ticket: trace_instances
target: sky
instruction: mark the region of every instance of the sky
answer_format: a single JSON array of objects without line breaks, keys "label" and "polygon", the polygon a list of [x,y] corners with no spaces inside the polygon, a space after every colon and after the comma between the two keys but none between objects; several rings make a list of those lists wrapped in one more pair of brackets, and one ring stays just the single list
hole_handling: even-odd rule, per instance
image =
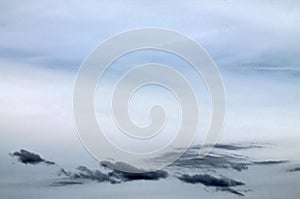
[{"label": "sky", "polygon": [[[76,132],[73,118],[72,101],[75,80],[81,64],[93,49],[109,38],[122,32],[145,27],[155,27],[175,30],[191,38],[202,46],[214,61],[222,77],[226,94],[226,115],[222,134],[219,141],[223,143],[245,143],[252,142],[278,144],[285,150],[265,154],[269,157],[283,156],[300,162],[289,153],[300,154],[298,143],[299,138],[300,96],[300,2],[291,0],[283,1],[233,1],[229,0],[219,1],[133,1],[40,1],[0,1],[0,134],[1,138],[0,157],[1,162],[9,161],[0,166],[1,173],[5,173],[9,179],[15,169],[10,168],[10,157],[6,154],[23,148],[38,152],[60,163],[62,167],[72,167],[83,164],[96,165],[95,161],[85,150]],[[163,52],[144,51],[134,53],[119,59],[104,78],[104,89],[96,94],[97,119],[106,121],[105,127],[113,138],[116,129],[111,119],[107,119],[108,110],[100,92],[108,92],[124,70],[141,63],[156,62],[172,65],[188,77],[197,93],[202,124],[195,144],[201,143],[209,122],[211,112],[208,92],[202,79],[193,75],[193,71],[182,60]],[[141,106],[133,109],[132,118],[142,124],[149,122],[149,116],[139,109],[149,107],[155,98],[150,97],[146,100],[140,96],[152,96],[156,88],[148,88],[132,99],[138,104],[143,102]],[[178,113],[178,106],[170,94],[159,90],[157,96],[172,114]],[[171,117],[171,123],[167,127],[167,136],[160,138],[165,141],[177,125],[176,118]],[[118,137],[113,139],[126,148],[128,143]],[[148,146],[155,147],[161,143],[155,141]],[[119,65],[126,66],[121,70],[117,69]]]}]

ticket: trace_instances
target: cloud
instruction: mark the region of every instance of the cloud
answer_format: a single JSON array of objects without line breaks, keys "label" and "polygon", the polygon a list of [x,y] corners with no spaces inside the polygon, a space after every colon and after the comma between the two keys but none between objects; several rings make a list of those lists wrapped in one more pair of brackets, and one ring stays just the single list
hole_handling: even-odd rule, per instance
[{"label": "cloud", "polygon": [[[259,145],[245,144],[241,145],[237,144],[218,144],[210,154],[203,158],[199,158],[199,146],[194,146],[190,148],[177,160],[163,170],[149,171],[139,168],[124,162],[116,162],[104,161],[100,163],[100,167],[95,169],[88,168],[87,166],[78,166],[75,170],[71,171],[61,168],[57,174],[61,177],[52,182],[49,186],[67,186],[84,184],[91,182],[117,184],[140,180],[155,181],[168,178],[171,175],[183,182],[190,184],[201,184],[207,187],[213,187],[217,191],[223,191],[242,196],[244,195],[243,191],[235,190],[237,186],[242,186],[246,183],[221,175],[219,170],[230,169],[237,171],[242,171],[248,169],[249,166],[264,165],[273,165],[286,163],[289,161],[283,160],[264,160],[260,161],[252,160],[251,157],[240,155],[237,153],[242,150],[257,148],[262,148],[264,147]],[[10,155],[17,157],[19,161],[25,164],[36,164],[41,163],[50,164],[55,163],[43,159],[40,155],[21,149],[21,150]],[[300,171],[300,167],[295,168],[288,171]],[[173,155],[177,152],[173,152],[170,154],[165,155]],[[214,175],[208,174],[213,171]],[[157,160],[164,158],[164,155]],[[133,171],[131,172],[125,172],[123,171]]]},{"label": "cloud", "polygon": [[219,191],[223,191],[232,193],[240,196],[244,196],[244,194],[234,189],[226,187],[227,188],[218,188],[215,190]]},{"label": "cloud", "polygon": [[161,179],[166,178],[169,176],[168,172],[163,170],[159,170],[157,171],[153,171],[142,173],[130,173],[118,171],[114,171],[114,175],[118,176],[125,181],[142,180],[157,180]]},{"label": "cloud", "polygon": [[[129,164],[122,162],[118,162],[114,163],[107,161],[103,161],[101,164],[102,166],[107,167],[113,170],[113,171],[111,174],[118,177],[119,178],[123,179],[123,181],[140,180],[159,180],[159,179],[168,177],[168,172],[167,172],[163,170],[149,171],[145,171],[147,170],[137,168]],[[127,170],[134,171],[132,172],[123,172]]]},{"label": "cloud", "polygon": [[287,171],[291,172],[296,172],[300,171],[300,167],[295,167],[297,168],[293,168]]},{"label": "cloud", "polygon": [[[251,163],[246,156],[242,156],[233,154],[228,154],[227,152],[219,153],[215,152],[215,150],[208,155],[203,158],[200,158],[198,154],[199,148],[200,147],[193,147],[189,149],[188,149],[181,157],[170,165],[170,167],[184,168],[191,169],[221,169],[219,168],[228,169],[233,169],[238,171],[247,170],[249,165],[251,164]],[[239,147],[232,145],[219,145],[218,148],[221,149],[227,148],[225,149],[230,150],[238,150],[245,149],[245,147]]]},{"label": "cloud", "polygon": [[[59,170],[59,176],[65,176],[66,178],[52,183],[51,186],[66,186],[73,185],[84,184],[89,181],[93,181],[99,183],[103,182],[107,182],[112,184],[116,184],[139,180],[149,180],[154,181],[165,178],[169,176],[168,172],[163,170],[153,171],[147,171],[133,167],[133,166],[123,162],[119,162],[113,163],[109,162],[105,162],[100,165],[111,170],[106,173],[99,170],[94,170],[90,169],[85,166],[81,166],[77,168],[74,172],[63,169]],[[223,177],[218,178],[207,174],[198,174],[191,176],[186,174],[182,174],[178,179],[186,183],[195,184],[200,183],[208,187],[217,187],[216,191],[224,191],[232,193],[238,195],[243,196],[243,194],[229,187],[244,185],[244,183],[229,178]],[[112,164],[114,168],[121,167],[128,167],[136,169],[136,173],[132,173],[124,172],[117,170],[111,168]]]},{"label": "cloud", "polygon": [[75,185],[79,185],[83,184],[83,182],[77,181],[56,181],[58,182],[54,182],[49,186],[62,186]]},{"label": "cloud", "polygon": [[228,178],[224,177],[219,178],[206,174],[201,174],[189,175],[185,174],[177,178],[184,182],[192,184],[195,184],[200,183],[206,186],[223,187],[228,187],[245,185],[245,183]]},{"label": "cloud", "polygon": [[260,165],[269,165],[280,164],[287,163],[290,161],[282,160],[268,160],[264,161],[257,161],[253,162],[253,164]]},{"label": "cloud", "polygon": [[256,145],[242,145],[234,144],[236,145],[230,144],[218,144],[214,145],[214,148],[217,149],[221,149],[230,150],[234,151],[247,149],[258,148],[262,148],[262,146]]},{"label": "cloud", "polygon": [[218,178],[207,174],[201,174],[189,175],[185,174],[180,176],[179,175],[178,179],[186,183],[195,184],[201,183],[202,184],[209,187],[217,187],[216,191],[225,191],[242,196],[243,196],[243,194],[229,187],[241,186],[246,184],[245,183],[228,178],[224,177],[222,177]]},{"label": "cloud", "polygon": [[[169,167],[174,167],[178,169],[195,169],[202,170],[206,169],[208,170],[227,169],[231,169],[239,171],[247,170],[249,166],[254,165],[271,165],[287,163],[290,161],[284,160],[269,160],[257,161],[251,160],[251,158],[247,156],[236,154],[238,153],[230,153],[231,150],[236,152],[242,150],[257,148],[258,149],[263,148],[263,146],[247,144],[243,145],[229,144],[217,144],[212,152],[203,158],[200,158],[198,154],[200,147],[196,146],[192,147],[185,152],[181,157],[172,163]],[[171,153],[166,155],[172,155]]]},{"label": "cloud", "polygon": [[[66,169],[61,169],[58,174],[61,176],[62,175],[67,177],[68,179],[73,180],[87,180],[99,182],[105,182],[116,183],[120,182],[118,181],[113,178],[108,174],[106,174],[98,170],[94,170],[90,169],[85,166],[80,166],[76,169],[78,171],[73,172],[64,170]],[[60,184],[63,185],[65,184]]]},{"label": "cloud", "polygon": [[160,170],[154,171],[149,171],[147,172],[143,170],[145,172],[133,173],[125,172],[117,170],[112,170],[114,171],[110,173],[110,175],[118,179],[119,179],[124,182],[138,180],[159,180],[165,178],[167,178],[169,175],[167,171]]},{"label": "cloud", "polygon": [[54,162],[43,159],[41,156],[32,152],[27,151],[27,150],[22,149],[19,151],[15,152],[9,155],[17,157],[19,162],[21,162],[25,164],[31,164],[36,165],[34,164],[44,163],[48,165],[52,165],[56,164]]},{"label": "cloud", "polygon": [[[140,173],[131,173],[119,171],[120,170],[111,169],[106,165],[102,163],[101,165],[105,168],[109,168],[110,170],[109,172],[105,173],[99,170],[92,170],[85,166],[79,166],[74,172],[70,171],[66,171],[65,169],[61,169],[58,174],[60,175],[58,176],[64,176],[68,178],[61,181],[55,182],[54,185],[57,186],[71,185],[74,180],[80,180],[78,181],[83,183],[82,184],[86,181],[95,181],[99,183],[102,182],[108,182],[112,184],[114,184],[132,181],[141,180],[148,180],[155,181],[163,178],[167,178],[168,176],[168,172],[162,170],[154,171],[147,171],[136,168],[128,164],[120,162],[117,163],[117,165],[125,165],[128,167],[132,167],[136,169]],[[68,182],[69,179],[71,183],[69,184],[64,182]]]}]

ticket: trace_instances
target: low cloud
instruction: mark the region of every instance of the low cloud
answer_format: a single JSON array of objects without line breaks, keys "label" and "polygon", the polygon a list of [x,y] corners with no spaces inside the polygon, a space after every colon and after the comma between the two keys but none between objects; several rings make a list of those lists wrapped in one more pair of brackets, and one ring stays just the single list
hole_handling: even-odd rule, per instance
[{"label": "low cloud", "polygon": [[[94,181],[99,183],[102,182],[108,182],[112,184],[114,184],[132,181],[141,180],[149,180],[154,181],[168,177],[168,172],[162,170],[154,171],[147,171],[149,172],[136,168],[135,169],[140,173],[131,173],[119,171],[120,170],[111,169],[107,172],[106,173],[97,169],[93,170],[85,166],[80,166],[74,172],[70,171],[66,171],[65,169],[61,169],[59,172],[59,176],[64,176],[67,178],[62,181],[57,182],[56,181],[54,185],[59,186],[71,185],[73,181],[74,182],[80,182],[84,183],[86,181]],[[119,162],[115,164],[121,165],[125,165],[128,167],[134,167],[130,165],[125,163],[124,163]],[[102,163],[101,165],[105,168],[109,168],[108,166]],[[66,183],[64,182],[70,182],[70,184]]]},{"label": "low cloud", "polygon": [[[238,153],[230,153],[231,150],[237,152],[243,150],[256,148],[258,149],[263,148],[263,146],[255,145],[235,145],[217,144],[212,152],[203,158],[199,157],[199,153],[200,147],[196,146],[192,147],[185,152],[181,157],[172,163],[169,167],[174,167],[177,169],[192,169],[209,170],[228,169],[232,169],[240,172],[244,170],[247,170],[249,166],[258,165],[272,165],[288,163],[290,161],[284,160],[267,160],[257,161],[251,160],[251,158],[247,156],[241,155],[236,154]],[[167,155],[172,155],[171,153]]]},{"label": "low cloud", "polygon": [[290,161],[282,160],[268,160],[266,161],[254,161],[253,164],[260,165],[269,165],[280,164],[287,163]]},{"label": "low cloud", "polygon": [[9,154],[12,156],[17,157],[19,162],[26,164],[30,164],[34,165],[36,164],[43,163],[48,165],[52,165],[56,164],[54,162],[43,159],[40,155],[34,153],[23,149],[20,149],[22,150]]},{"label": "low cloud", "polygon": [[[102,172],[99,170],[94,170],[90,169],[85,166],[79,166],[74,172],[70,171],[66,171],[65,169],[61,169],[58,174],[60,175],[58,176],[64,176],[68,178],[66,179],[73,180],[80,180],[84,181],[86,180],[100,182],[105,182],[116,183],[120,182],[115,180],[108,174],[106,174]],[[60,185],[64,185],[63,183]]]},{"label": "low cloud", "polygon": [[234,150],[232,151],[243,150],[255,148],[262,148],[262,146],[256,145],[244,145],[234,144],[236,145],[230,144],[218,144],[214,145],[214,148],[217,149]]},{"label": "low cloud", "polygon": [[224,177],[222,177],[218,178],[207,174],[201,174],[189,175],[185,174],[177,178],[181,180],[181,181],[192,184],[195,184],[200,183],[206,186],[223,187],[229,187],[245,185],[245,183],[228,178]]},{"label": "low cloud", "polygon": [[56,181],[58,182],[54,182],[49,186],[63,186],[76,185],[80,185],[85,183],[78,181]]},{"label": "low cloud", "polygon": [[219,191],[223,191],[231,193],[236,195],[243,196],[244,196],[244,194],[234,189],[226,187],[227,188],[218,188],[215,190]]},{"label": "low cloud", "polygon": [[206,174],[201,174],[189,175],[185,174],[180,176],[177,178],[183,182],[191,184],[197,184],[199,183],[209,187],[214,187],[218,188],[215,190],[220,191],[225,191],[238,195],[243,196],[244,194],[231,188],[232,187],[245,185],[245,183],[228,178],[224,177],[219,177],[219,178]]},{"label": "low cloud", "polygon": [[287,171],[291,172],[300,172],[300,167],[295,167],[297,168],[293,168]]},{"label": "low cloud", "polygon": [[[247,170],[249,165],[251,164],[251,163],[248,158],[249,157],[225,153],[218,153],[214,151],[209,154],[203,158],[199,157],[198,150],[199,152],[200,147],[193,147],[189,149],[182,155],[182,156],[171,164],[170,167],[175,167],[179,169],[215,169],[232,169],[238,171]],[[226,149],[237,150],[241,150],[242,148],[243,147],[238,147],[227,145],[226,144]],[[225,145],[221,147],[224,148]],[[221,145],[219,145],[220,149]]]},{"label": "low cloud", "polygon": [[[150,171],[146,171],[142,169],[137,168],[133,166],[123,162],[118,162],[114,163],[106,161],[101,163],[102,166],[111,168],[113,171],[110,173],[111,175],[116,177],[117,178],[122,179],[122,181],[144,180],[158,180],[163,178],[167,178],[169,174],[168,173],[167,171],[162,170]],[[121,170],[129,170],[134,172],[135,173],[129,172],[125,172]]]},{"label": "low cloud", "polygon": [[[234,179],[223,176],[219,173],[219,170],[229,169],[241,172],[251,166],[262,165],[273,165],[287,163],[289,162],[285,160],[261,160],[263,161],[252,160],[249,156],[239,155],[238,151],[264,147],[257,145],[232,145],[218,144],[210,154],[203,158],[199,158],[199,146],[194,146],[190,148],[177,160],[163,170],[149,171],[144,170],[123,162],[115,162],[105,161],[100,163],[100,168],[92,169],[85,166],[80,166],[73,170],[68,170],[61,168],[57,174],[61,177],[52,182],[50,186],[65,186],[85,184],[91,182],[117,184],[140,180],[155,181],[162,179],[168,178],[170,175],[185,183],[192,184],[201,184],[207,187],[215,188],[216,191],[222,191],[241,196],[243,196],[245,191],[236,190],[236,187],[245,185],[245,183]],[[42,163],[50,165],[55,163],[44,159],[40,155],[22,149],[9,155],[17,157],[19,161],[25,164],[37,164]],[[300,171],[300,166],[289,170],[291,172]],[[164,155],[172,155],[176,154],[176,149],[174,152]],[[165,157],[163,156],[156,160],[160,160]],[[211,172],[215,173],[213,175],[207,174]],[[132,171],[130,172],[123,172],[125,171]]]}]

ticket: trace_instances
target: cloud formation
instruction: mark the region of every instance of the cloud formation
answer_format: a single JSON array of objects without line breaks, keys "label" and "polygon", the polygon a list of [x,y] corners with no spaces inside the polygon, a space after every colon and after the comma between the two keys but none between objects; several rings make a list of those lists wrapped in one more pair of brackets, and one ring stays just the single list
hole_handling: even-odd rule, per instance
[{"label": "cloud formation", "polygon": [[260,165],[269,165],[280,164],[287,163],[290,161],[284,160],[267,160],[265,161],[254,161],[253,164]]},{"label": "cloud formation", "polygon": [[[104,167],[108,167],[108,168],[112,169],[111,175],[123,180],[123,181],[142,180],[158,180],[162,178],[167,178],[169,174],[165,171],[164,170],[148,171],[141,169],[135,167],[126,163],[122,162],[118,162],[114,163],[106,161],[105,161],[100,164]],[[126,168],[130,168],[131,171],[135,171],[135,173],[124,172],[120,170],[126,170]],[[120,168],[116,170],[115,168]]]},{"label": "cloud formation", "polygon": [[207,186],[222,187],[228,187],[245,185],[245,183],[241,182],[228,178],[225,177],[219,178],[206,174],[201,174],[189,175],[185,174],[177,178],[184,182],[192,184],[195,184],[200,183]]},{"label": "cloud formation", "polygon": [[299,172],[300,171],[300,167],[297,167],[293,168],[287,171],[292,172]]},{"label": "cloud formation", "polygon": [[[94,170],[90,169],[85,166],[80,166],[78,167],[77,167],[76,171],[72,172],[73,171],[66,171],[65,169],[61,169],[58,174],[61,176],[64,176],[71,180],[71,182],[74,180],[83,180],[80,182],[85,183],[83,182],[87,180],[91,181],[102,182],[119,183],[121,181],[117,181],[114,179],[108,174],[106,174],[98,170]],[[61,183],[61,185],[66,185],[63,183]],[[66,182],[67,180],[63,181]]]},{"label": "cloud formation", "polygon": [[[242,155],[238,155],[237,153],[229,153],[232,151],[238,152],[238,151],[257,148],[256,149],[264,148],[263,146],[255,145],[246,145],[224,144],[217,144],[212,152],[203,158],[198,157],[198,152],[201,148],[198,146],[194,146],[189,149],[178,159],[168,167],[174,167],[178,169],[189,169],[208,170],[227,169],[231,169],[241,172],[239,171],[247,170],[249,166],[254,165],[272,165],[288,163],[290,161],[284,160],[265,160],[259,161],[253,160],[252,161],[250,157]],[[172,155],[171,153],[167,155]]]},{"label": "cloud formation", "polygon": [[227,187],[219,188],[219,187],[215,189],[218,191],[223,191],[235,194],[235,195],[244,196],[244,194],[234,189]]},{"label": "cloud formation", "polygon": [[[233,154],[230,154],[226,152],[218,153],[214,151],[209,154],[203,158],[200,158],[198,154],[199,148],[200,147],[193,147],[189,149],[181,156],[181,157],[170,165],[170,167],[184,168],[189,169],[221,169],[219,168],[228,169],[232,169],[238,171],[246,170],[249,168],[248,167],[251,163],[246,156],[241,156]],[[237,150],[246,149],[243,147],[239,147],[232,145],[227,145],[221,146],[220,144],[217,148],[222,149],[226,148],[228,150]]]},{"label": "cloud formation", "polygon": [[56,181],[58,182],[54,182],[49,186],[61,186],[76,185],[80,185],[85,183],[78,181]]},{"label": "cloud formation", "polygon": [[[78,180],[74,182],[80,182],[84,183],[85,181],[108,182],[112,184],[115,184],[125,182],[140,180],[148,180],[155,181],[160,179],[167,178],[169,174],[167,173],[169,172],[161,170],[153,171],[146,171],[136,168],[135,169],[144,172],[137,173],[133,173],[123,172],[118,170],[110,169],[110,171],[105,173],[97,169],[95,170],[89,169],[88,167],[84,166],[79,166],[74,172],[70,171],[66,171],[65,169],[61,169],[59,172],[59,176],[63,176],[68,177],[63,181],[55,182],[55,185],[58,186],[71,185],[69,184],[64,182],[68,182],[68,178],[71,183],[75,180]],[[118,162],[117,164],[125,164],[132,167],[134,167],[125,163]],[[105,168],[110,168],[105,165],[100,164]]]},{"label": "cloud formation", "polygon": [[24,149],[20,149],[22,150],[15,152],[9,155],[17,157],[19,162],[26,164],[30,164],[35,165],[35,164],[44,163],[48,165],[54,165],[55,163],[56,162],[49,161],[44,159],[39,155],[32,152],[28,151]]},{"label": "cloud formation", "polygon": [[257,148],[263,148],[262,146],[256,145],[242,145],[234,144],[236,145],[228,144],[218,144],[214,145],[214,148],[217,149],[222,149],[235,151],[240,150],[250,149]]},{"label": "cloud formation", "polygon": [[245,183],[238,181],[225,177],[219,177],[219,178],[206,174],[201,174],[189,175],[185,174],[180,176],[179,175],[178,179],[185,183],[196,184],[200,183],[206,186],[213,187],[217,187],[217,190],[226,191],[239,195],[243,196],[243,194],[229,187],[241,186],[246,184]]},{"label": "cloud formation", "polygon": [[[65,186],[85,184],[91,182],[117,184],[140,180],[155,181],[168,178],[170,175],[185,183],[196,185],[201,184],[207,187],[215,188],[215,191],[222,191],[231,193],[236,195],[243,196],[245,191],[236,190],[236,187],[246,185],[246,183],[221,175],[220,170],[229,169],[236,171],[241,172],[247,169],[251,166],[262,165],[268,165],[268,166],[286,163],[289,161],[283,160],[264,160],[260,161],[251,159],[250,157],[238,154],[238,151],[264,147],[257,145],[233,145],[218,144],[210,154],[203,158],[200,158],[198,154],[199,146],[194,146],[190,148],[177,160],[163,170],[151,171],[147,171],[124,162],[116,162],[104,161],[100,163],[100,167],[95,169],[88,168],[87,166],[79,166],[74,171],[61,168],[57,174],[61,177],[53,181],[49,186]],[[50,164],[56,164],[42,158],[40,155],[22,149],[10,155],[17,157],[19,161],[25,164],[37,164],[41,163]],[[300,171],[299,167],[295,168],[288,171]],[[128,170],[136,172],[133,173],[123,172],[124,170]],[[215,173],[212,175],[209,173],[211,172]],[[173,154],[165,154],[169,156]]]}]

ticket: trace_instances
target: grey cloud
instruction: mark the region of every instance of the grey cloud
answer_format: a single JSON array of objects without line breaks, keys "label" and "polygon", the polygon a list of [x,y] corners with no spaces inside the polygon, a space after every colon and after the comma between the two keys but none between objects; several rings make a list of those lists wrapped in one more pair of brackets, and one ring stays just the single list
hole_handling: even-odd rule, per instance
[{"label": "grey cloud", "polygon": [[256,148],[262,148],[262,146],[256,145],[244,145],[234,144],[236,145],[232,144],[218,144],[214,145],[214,148],[217,149],[222,149],[235,151],[240,150],[242,150]]},{"label": "grey cloud", "polygon": [[206,186],[223,187],[229,187],[245,185],[245,183],[231,179],[230,178],[222,177],[218,178],[207,174],[201,174],[189,175],[185,174],[177,178],[184,182],[192,184],[195,184],[200,183]]},{"label": "grey cloud", "polygon": [[77,181],[56,181],[58,182],[54,182],[49,186],[62,186],[75,185],[79,185],[83,184],[83,182]]},{"label": "grey cloud", "polygon": [[[98,170],[92,170],[88,168],[85,166],[79,166],[76,170],[78,171],[73,172],[64,170],[66,169],[61,169],[59,172],[60,177],[62,175],[72,180],[87,180],[99,182],[106,182],[115,183],[120,182],[114,179],[108,174],[106,174]],[[64,185],[63,183],[62,185]]]},{"label": "grey cloud", "polygon": [[[200,158],[198,154],[200,147],[193,147],[189,149],[181,156],[181,157],[170,165],[170,167],[186,168],[195,169],[218,169],[222,168],[227,169],[233,169],[238,171],[247,170],[250,163],[247,157],[243,156],[229,154],[217,153],[213,151],[208,155],[203,158]],[[225,147],[228,149],[235,150],[239,150],[243,148],[241,148],[233,146],[229,147],[229,145]],[[224,148],[224,146],[220,147],[219,145],[220,150]]]},{"label": "grey cloud", "polygon": [[[199,170],[207,169],[211,170],[224,169],[231,169],[239,171],[247,170],[249,166],[254,165],[271,165],[288,163],[290,161],[284,160],[269,160],[257,161],[251,160],[251,158],[246,156],[235,154],[237,153],[228,153],[231,151],[237,151],[256,148],[260,149],[264,147],[257,145],[235,145],[217,144],[212,152],[208,155],[203,158],[198,157],[198,152],[200,148],[199,146],[192,147],[185,152],[179,159],[172,163],[169,167],[174,167],[178,169],[201,169]],[[166,155],[171,155],[170,153]]]},{"label": "grey cloud", "polygon": [[287,163],[290,161],[282,160],[268,160],[264,161],[257,161],[253,162],[253,164],[260,165],[269,165],[280,164]]},{"label": "grey cloud", "polygon": [[191,175],[184,174],[184,175],[178,177],[178,179],[186,183],[195,184],[201,183],[202,184],[206,186],[213,187],[217,187],[216,191],[225,191],[242,196],[245,195],[241,193],[229,187],[241,186],[246,184],[245,183],[228,178],[224,177],[222,177],[218,178],[207,174],[196,174],[191,176]]},{"label": "grey cloud", "polygon": [[[169,174],[166,171],[162,170],[150,171],[146,171],[142,169],[139,169],[125,163],[119,162],[116,163],[116,165],[121,166],[121,164],[123,169],[125,167],[123,166],[134,168],[134,170],[137,172],[135,173],[124,172],[122,171],[118,170],[114,170],[109,174],[112,176],[123,181],[143,180],[157,180],[165,178],[167,178]],[[109,163],[105,162],[107,166],[107,164]],[[104,164],[103,162],[102,164]],[[115,168],[114,166],[113,168]]]},{"label": "grey cloud", "polygon": [[44,163],[48,165],[52,165],[56,164],[54,162],[43,159],[41,156],[32,152],[27,151],[27,150],[22,149],[19,151],[15,152],[9,155],[19,158],[18,159],[19,162],[26,164],[31,164],[36,165],[34,164]]},{"label": "grey cloud", "polygon": [[114,163],[109,161],[102,161],[101,164],[101,166],[112,169],[113,170],[119,170],[123,171],[126,170],[130,170],[134,172],[135,173],[142,173],[146,172],[145,170],[137,168],[127,163],[118,161]]},{"label": "grey cloud", "polygon": [[299,172],[300,171],[300,167],[295,167],[297,168],[293,168],[287,171],[291,172]]},{"label": "grey cloud", "polygon": [[[64,170],[66,169],[61,169],[59,172],[59,176],[64,176],[68,178],[63,180],[64,181],[55,182],[54,185],[58,186],[71,185],[63,182],[68,182],[68,179],[72,181],[69,182],[74,182],[74,180],[81,180],[82,183],[87,180],[87,181],[106,182],[113,184],[132,181],[139,180],[157,180],[165,178],[169,177],[168,176],[168,172],[162,170],[154,171],[146,171],[135,168],[136,170],[143,171],[143,173],[129,173],[116,170],[112,169],[111,168],[109,172],[103,172],[99,170],[92,170],[85,166],[81,166],[77,168],[75,172],[69,171]],[[132,166],[125,163],[118,162],[117,164],[122,165],[124,165],[132,167]],[[108,168],[105,164],[101,164],[104,168]]]},{"label": "grey cloud", "polygon": [[124,181],[141,180],[157,180],[165,178],[167,178],[169,174],[165,171],[163,170],[159,170],[157,171],[153,171],[142,173],[131,173],[116,171],[113,173],[117,176],[120,176]]},{"label": "grey cloud", "polygon": [[[76,168],[76,170],[71,171],[61,168],[58,174],[60,178],[55,180],[50,186],[65,186],[85,184],[89,182],[106,183],[116,184],[140,180],[154,181],[167,178],[171,175],[186,183],[193,184],[197,184],[199,183],[207,187],[214,187],[218,191],[224,191],[241,196],[245,195],[240,190],[236,190],[233,187],[245,185],[245,183],[220,175],[220,169],[231,169],[235,171],[242,171],[247,169],[251,166],[262,165],[273,165],[286,163],[289,161],[281,160],[265,160],[259,161],[255,160],[251,160],[251,157],[239,155],[238,151],[255,148],[258,149],[263,148],[263,146],[251,144],[232,144],[228,145],[222,144],[218,144],[210,154],[203,158],[199,158],[199,146],[194,146],[190,148],[177,160],[163,170],[151,171],[144,170],[123,162],[115,162],[105,161],[100,163],[100,167],[96,169],[92,169],[85,166],[80,166]],[[22,149],[18,152],[15,152],[10,155],[17,157],[19,161],[25,164],[35,164],[42,163],[51,164],[52,162],[45,160],[39,155]],[[131,173],[120,171],[121,170],[127,170],[129,169],[136,172]],[[295,168],[289,171],[300,171],[299,167]],[[176,154],[176,149],[175,152],[166,155],[172,155]],[[212,171],[214,175],[207,174]],[[163,157],[159,157],[158,161]]]},{"label": "grey cloud", "polygon": [[218,188],[215,190],[219,191],[223,191],[235,194],[240,196],[244,196],[244,194],[234,189],[227,187],[225,188]]},{"label": "grey cloud", "polygon": [[[116,176],[119,178],[123,179],[123,181],[140,180],[159,180],[159,179],[168,177],[168,172],[161,170],[152,171],[148,171],[141,169],[135,167],[126,163],[122,162],[118,162],[114,163],[106,161],[103,161],[101,164],[102,166],[111,168],[113,170],[112,175]],[[125,168],[130,168],[131,171],[134,171],[134,173],[124,172],[120,170],[129,170]]]}]

